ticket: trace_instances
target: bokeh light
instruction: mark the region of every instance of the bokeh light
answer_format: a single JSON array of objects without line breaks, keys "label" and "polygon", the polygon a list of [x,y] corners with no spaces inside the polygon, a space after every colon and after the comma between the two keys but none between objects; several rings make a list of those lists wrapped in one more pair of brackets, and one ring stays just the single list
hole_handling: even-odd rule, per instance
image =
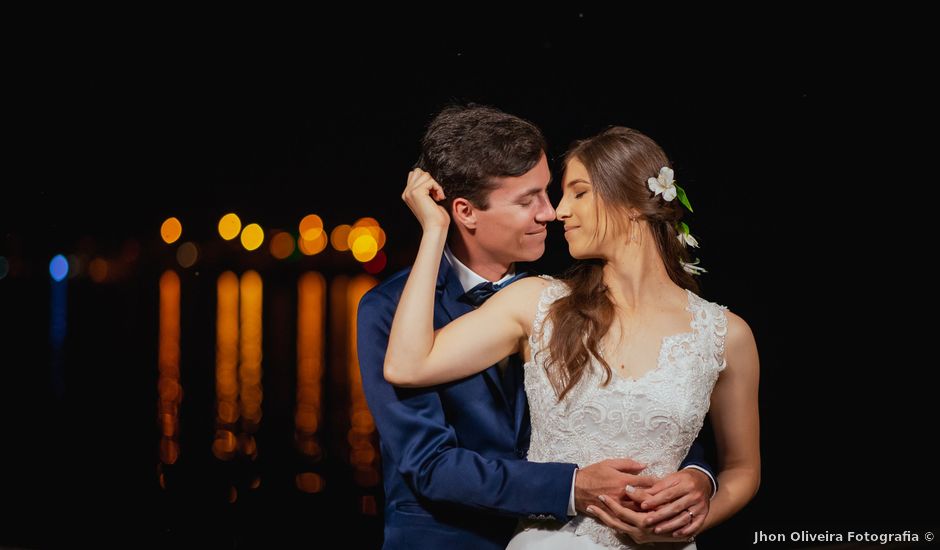
[{"label": "bokeh light", "polygon": [[376,219],[369,217],[362,217],[353,224],[353,230],[348,239],[350,247],[358,236],[357,233],[354,237],[355,230],[361,228],[367,230],[375,240],[377,244],[377,249],[381,250],[384,246],[386,240],[386,236],[384,230],[380,226]]},{"label": "bokeh light", "polygon": [[160,440],[159,451],[161,462],[165,464],[174,464],[177,460],[179,456],[179,443],[174,439],[164,437]]},{"label": "bokeh light", "polygon": [[247,456],[253,459],[257,458],[258,452],[256,439],[252,435],[244,433],[238,437],[238,446],[241,453],[245,456]]},{"label": "bokeh light", "polygon": [[344,224],[342,224],[333,229],[330,240],[334,249],[341,252],[349,250],[348,237],[351,230],[351,226]]},{"label": "bokeh light", "polygon": [[373,259],[370,260],[363,265],[364,269],[369,273],[374,275],[379,273],[386,267],[387,259],[385,252],[380,250]]},{"label": "bokeh light", "polygon": [[324,227],[322,220],[318,215],[311,214],[304,217],[299,224],[299,233],[301,238],[305,240],[312,241],[318,238],[323,231]]},{"label": "bokeh light", "polygon": [[263,396],[262,383],[262,319],[263,283],[259,273],[250,269],[241,276],[239,290],[239,316],[240,324],[239,347],[239,369],[238,373],[240,413],[244,430],[252,432],[257,429],[262,417],[261,405]]},{"label": "bokeh light", "polygon": [[4,257],[0,255],[0,280],[6,277],[9,272],[9,261]]},{"label": "bokeh light", "polygon": [[221,218],[218,224],[218,231],[221,237],[225,240],[231,240],[238,236],[238,235],[241,230],[241,222],[238,216],[233,213],[228,213]]},{"label": "bokeh light", "polygon": [[245,249],[249,251],[253,251],[260,247],[264,239],[264,232],[260,225],[253,223],[248,225],[242,230],[241,237],[241,242]]},{"label": "bokeh light", "polygon": [[283,260],[290,256],[295,251],[295,242],[293,236],[286,232],[279,232],[271,239],[270,246],[270,252],[275,258]]},{"label": "bokeh light", "polygon": [[104,282],[107,278],[109,270],[109,265],[107,261],[99,257],[95,257],[90,263],[88,269],[89,275],[93,282],[100,283]]},{"label": "bokeh light", "polygon": [[317,493],[323,490],[324,482],[323,478],[318,474],[311,472],[305,472],[296,475],[295,482],[298,489],[306,493]]},{"label": "bokeh light", "polygon": [[64,256],[59,254],[52,258],[49,265],[49,271],[52,278],[57,282],[63,281],[68,274],[69,269],[68,262]]},{"label": "bokeh light", "polygon": [[237,439],[231,430],[217,430],[212,446],[212,454],[221,460],[228,460],[233,457],[237,446]]},{"label": "bokeh light", "polygon": [[171,217],[165,220],[161,226],[161,236],[165,243],[170,244],[174,243],[180,238],[182,231],[181,222],[175,217]]},{"label": "bokeh light", "polygon": [[[238,402],[238,383],[237,374],[239,329],[238,324],[238,303],[239,285],[238,278],[232,271],[227,271],[220,275],[217,282],[216,345],[216,383],[217,425],[221,428],[232,425],[238,420],[240,413]],[[225,460],[229,455],[222,453],[221,459]]]},{"label": "bokeh light", "polygon": [[180,340],[180,279],[174,271],[168,270],[161,277],[159,283],[158,384],[158,421],[161,428],[160,457],[163,464],[173,464],[177,460],[179,453],[179,445],[177,438],[179,428],[178,415],[183,393],[179,378]]},{"label": "bokeh light", "polygon": [[[302,275],[298,283],[297,348],[297,381],[295,423],[295,440],[298,450],[314,461],[319,460],[321,452],[317,435],[322,411],[322,380],[324,368],[326,280],[320,273],[309,272]],[[325,239],[325,234],[321,232],[321,237]]]},{"label": "bokeh light", "polygon": [[301,238],[298,241],[298,245],[300,250],[303,254],[308,256],[317,254],[324,250],[328,244],[329,240],[325,231],[321,231],[317,238],[312,240],[308,240]]},{"label": "bokeh light", "polygon": [[366,229],[365,234],[360,234],[351,245],[350,248],[354,257],[357,261],[365,263],[374,258],[378,251],[377,243],[373,236]]},{"label": "bokeh light", "polygon": [[198,259],[198,248],[193,242],[186,242],[179,247],[176,254],[177,260],[181,267],[186,268],[192,267]]}]

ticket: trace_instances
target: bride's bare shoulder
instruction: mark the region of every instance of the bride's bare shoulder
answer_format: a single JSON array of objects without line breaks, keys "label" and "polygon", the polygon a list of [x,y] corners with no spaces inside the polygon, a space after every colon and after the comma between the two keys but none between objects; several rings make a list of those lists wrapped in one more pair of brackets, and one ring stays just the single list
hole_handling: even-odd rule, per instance
[{"label": "bride's bare shoulder", "polygon": [[550,285],[555,280],[544,276],[533,276],[524,278],[514,282],[503,290],[500,294],[505,294],[507,298],[510,298],[515,301],[526,303],[537,301],[542,291]]},{"label": "bride's bare shoulder", "polygon": [[534,276],[517,280],[493,296],[483,307],[498,309],[505,313],[509,313],[514,318],[522,324],[529,324],[536,311],[540,297],[545,289],[553,284],[554,279]]},{"label": "bride's bare shoulder", "polygon": [[754,337],[750,327],[746,321],[736,314],[730,311],[725,311],[725,315],[727,319],[727,335],[726,339],[727,345],[736,347],[754,345]]}]

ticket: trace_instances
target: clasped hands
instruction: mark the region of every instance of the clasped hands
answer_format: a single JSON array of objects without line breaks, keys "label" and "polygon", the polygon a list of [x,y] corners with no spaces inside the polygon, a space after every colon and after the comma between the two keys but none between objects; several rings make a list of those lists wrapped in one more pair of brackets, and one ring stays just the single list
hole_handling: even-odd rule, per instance
[{"label": "clasped hands", "polygon": [[711,482],[706,474],[696,469],[684,469],[659,479],[640,474],[646,466],[630,459],[610,459],[580,469],[575,479],[575,506],[578,511],[592,516],[620,532],[628,534],[637,543],[688,540],[700,530],[708,513],[710,496],[712,491]]}]

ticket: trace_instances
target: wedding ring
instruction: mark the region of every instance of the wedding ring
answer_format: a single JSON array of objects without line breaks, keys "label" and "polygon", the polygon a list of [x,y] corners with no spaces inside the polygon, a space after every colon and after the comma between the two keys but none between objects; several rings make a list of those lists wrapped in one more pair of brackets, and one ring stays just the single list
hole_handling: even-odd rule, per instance
[{"label": "wedding ring", "polygon": [[694,517],[695,515],[691,510],[687,509],[686,511],[690,516],[690,524],[693,520],[694,522]]}]

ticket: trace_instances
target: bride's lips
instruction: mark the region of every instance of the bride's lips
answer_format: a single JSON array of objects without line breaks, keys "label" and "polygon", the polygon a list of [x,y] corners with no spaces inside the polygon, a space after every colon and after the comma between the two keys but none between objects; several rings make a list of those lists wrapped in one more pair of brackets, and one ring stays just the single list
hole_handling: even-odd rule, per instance
[{"label": "bride's lips", "polygon": [[566,234],[570,231],[574,230],[580,227],[581,226],[575,226],[571,227],[565,227],[565,232]]}]

